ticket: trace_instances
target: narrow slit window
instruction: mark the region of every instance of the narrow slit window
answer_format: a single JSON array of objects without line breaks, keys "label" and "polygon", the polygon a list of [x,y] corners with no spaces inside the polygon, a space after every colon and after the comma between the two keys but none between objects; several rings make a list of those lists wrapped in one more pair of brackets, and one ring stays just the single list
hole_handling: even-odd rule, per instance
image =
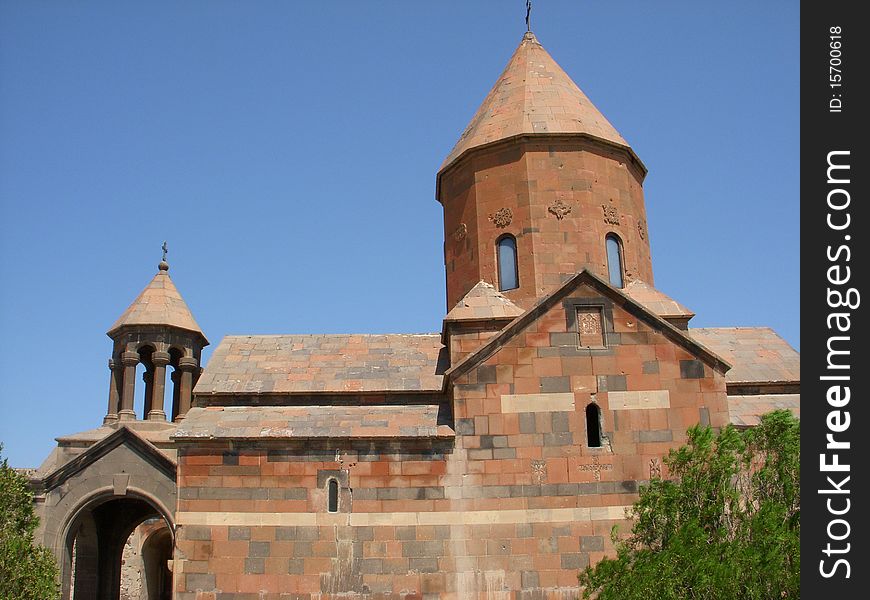
[{"label": "narrow slit window", "polygon": [[497,251],[499,283],[499,290],[503,291],[515,289],[519,287],[517,252],[517,247],[516,240],[513,236],[507,235],[500,238],[497,243]]},{"label": "narrow slit window", "polygon": [[338,495],[339,489],[337,480],[333,479],[328,480],[328,512],[333,513],[338,512]]},{"label": "narrow slit window", "polygon": [[606,252],[607,256],[609,280],[612,285],[618,288],[624,288],[623,275],[623,261],[621,243],[617,236],[611,234],[606,237]]},{"label": "narrow slit window", "polygon": [[601,447],[601,434],[600,411],[599,407],[594,403],[590,403],[585,409],[586,417],[587,441],[589,448],[597,447]]}]

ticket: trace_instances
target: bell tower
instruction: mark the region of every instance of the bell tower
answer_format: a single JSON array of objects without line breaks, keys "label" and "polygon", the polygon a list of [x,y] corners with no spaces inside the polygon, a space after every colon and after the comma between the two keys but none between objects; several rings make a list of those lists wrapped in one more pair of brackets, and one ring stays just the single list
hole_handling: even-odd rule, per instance
[{"label": "bell tower", "polygon": [[[158,273],[106,333],[114,341],[112,356],[109,361],[110,379],[108,408],[104,424],[141,418],[151,421],[182,420],[191,406],[192,391],[201,371],[201,352],[208,342],[170,277],[164,243],[164,256],[158,267]],[[134,411],[138,366],[143,366],[144,406],[140,418]],[[167,386],[171,386],[171,406],[164,406]]]},{"label": "bell tower", "polygon": [[652,268],[642,185],[647,170],[624,139],[545,50],[533,33],[527,32],[506,67],[439,170],[435,193],[444,210],[445,258],[448,311],[481,280],[492,285],[510,301],[525,310],[575,272],[585,267],[620,288],[635,280],[653,284]]}]

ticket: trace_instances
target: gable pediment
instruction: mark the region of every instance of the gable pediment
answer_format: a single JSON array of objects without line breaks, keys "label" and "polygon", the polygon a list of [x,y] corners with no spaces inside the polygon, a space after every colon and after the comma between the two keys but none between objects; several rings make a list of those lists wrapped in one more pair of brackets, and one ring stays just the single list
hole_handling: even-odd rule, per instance
[{"label": "gable pediment", "polygon": [[607,304],[622,310],[666,338],[715,370],[725,374],[731,367],[725,360],[649,309],[587,270],[581,270],[547,296],[538,301],[534,306],[515,319],[479,348],[445,372],[445,387],[494,355],[511,340],[541,319],[552,309],[570,297],[585,289],[603,300]]},{"label": "gable pediment", "polygon": [[104,438],[74,458],[45,476],[41,481],[43,490],[49,491],[61,485],[73,477],[94,466],[95,464],[123,454],[119,462],[128,464],[132,461],[141,461],[162,474],[174,482],[176,477],[177,465],[156,447],[127,427],[122,426],[117,430]]}]

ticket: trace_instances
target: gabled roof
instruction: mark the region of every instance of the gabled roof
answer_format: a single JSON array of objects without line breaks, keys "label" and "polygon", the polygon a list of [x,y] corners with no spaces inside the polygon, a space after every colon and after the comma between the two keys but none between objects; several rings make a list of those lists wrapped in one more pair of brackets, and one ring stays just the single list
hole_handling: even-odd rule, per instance
[{"label": "gabled roof", "polygon": [[168,477],[174,480],[176,475],[176,464],[152,444],[125,426],[121,427],[74,458],[42,478],[42,487],[46,490],[52,489],[88,467],[121,445],[125,445],[131,448],[146,461],[162,472]]},{"label": "gabled roof", "polygon": [[439,392],[442,388],[442,374],[446,367],[447,356],[441,343],[441,334],[392,334],[378,335],[341,334],[337,335],[258,335],[225,337],[216,348],[194,390],[194,395],[241,394],[291,394],[373,392]]},{"label": "gabled roof", "polygon": [[772,329],[767,327],[728,327],[726,328],[691,328],[687,332],[690,336],[726,359],[733,366],[726,376],[726,382],[730,384],[767,384],[800,383],[800,355]]},{"label": "gabled roof", "polygon": [[150,282],[112,326],[107,333],[110,337],[124,326],[160,325],[174,327],[197,333],[205,340],[206,338],[168,274],[168,266],[164,267],[165,263],[161,263],[160,269]]},{"label": "gabled roof", "polygon": [[452,438],[455,434],[443,418],[439,418],[442,406],[425,405],[386,405],[364,406],[333,405],[262,407],[243,406],[192,408],[172,438],[177,441],[269,439],[328,440],[340,438],[368,439],[433,438]]},{"label": "gabled roof", "polygon": [[446,371],[444,375],[445,387],[452,381],[464,374],[496,353],[498,349],[558,303],[580,285],[586,284],[593,288],[622,307],[622,308],[660,332],[673,342],[681,346],[712,367],[723,372],[729,369],[730,365],[717,355],[642,305],[587,270],[582,269],[550,294],[542,298],[531,308],[509,324],[477,350]]},{"label": "gabled roof", "polygon": [[442,172],[468,150],[512,137],[530,134],[582,134],[628,149],[629,145],[543,47],[532,32],[527,32],[499,78],[443,163],[438,172]]},{"label": "gabled roof", "polygon": [[633,280],[624,287],[623,292],[636,302],[644,306],[652,312],[663,318],[690,318],[695,316],[695,313],[678,302],[645,282],[640,280]]},{"label": "gabled roof", "polygon": [[525,312],[488,283],[480,280],[447,314],[444,321],[462,321],[492,319],[512,319]]}]

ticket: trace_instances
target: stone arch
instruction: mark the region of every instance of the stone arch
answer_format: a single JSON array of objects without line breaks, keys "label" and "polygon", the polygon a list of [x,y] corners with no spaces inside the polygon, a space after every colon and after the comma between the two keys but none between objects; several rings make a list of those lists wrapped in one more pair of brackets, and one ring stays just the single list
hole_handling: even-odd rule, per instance
[{"label": "stone arch", "polygon": [[144,592],[143,597],[149,600],[162,600],[171,598],[172,588],[172,574],[167,565],[167,560],[172,558],[174,550],[174,534],[171,528],[165,526],[150,532],[142,543],[141,557],[144,565],[143,582]]},{"label": "stone arch", "polygon": [[[128,489],[124,495],[114,494],[115,490],[104,488],[95,491],[82,500],[67,516],[65,525],[60,529],[55,547],[61,551],[60,561],[62,600],[76,599],[117,600],[120,596],[121,556],[125,543],[135,529],[149,518],[156,517],[162,519],[166,526],[151,536],[159,533],[168,537],[156,553],[165,553],[168,544],[168,559],[173,555],[175,528],[172,515],[158,498],[141,489]],[[159,594],[165,586],[160,586],[154,591],[149,593],[148,600],[161,600],[167,596]],[[152,573],[158,573],[158,569],[152,568]]]}]

